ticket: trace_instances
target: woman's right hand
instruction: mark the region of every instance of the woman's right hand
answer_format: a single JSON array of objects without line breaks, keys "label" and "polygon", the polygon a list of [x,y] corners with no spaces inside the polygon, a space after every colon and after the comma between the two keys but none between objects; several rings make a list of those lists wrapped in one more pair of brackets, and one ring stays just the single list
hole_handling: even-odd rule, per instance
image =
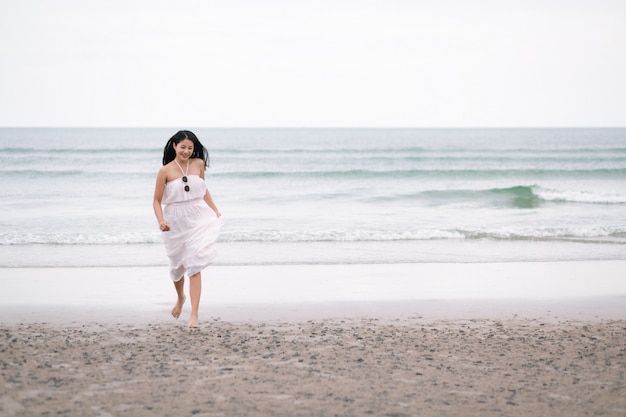
[{"label": "woman's right hand", "polygon": [[169,224],[165,221],[161,222],[160,222],[159,226],[161,231],[166,232],[170,230],[170,228]]}]

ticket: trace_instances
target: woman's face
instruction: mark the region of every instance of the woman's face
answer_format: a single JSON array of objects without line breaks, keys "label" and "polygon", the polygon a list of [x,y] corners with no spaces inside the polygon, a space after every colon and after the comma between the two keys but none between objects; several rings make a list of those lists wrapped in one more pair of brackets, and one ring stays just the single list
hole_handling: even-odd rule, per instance
[{"label": "woman's face", "polygon": [[188,139],[184,139],[177,144],[174,144],[174,149],[178,158],[185,160],[189,158],[193,154],[194,146],[193,142]]}]

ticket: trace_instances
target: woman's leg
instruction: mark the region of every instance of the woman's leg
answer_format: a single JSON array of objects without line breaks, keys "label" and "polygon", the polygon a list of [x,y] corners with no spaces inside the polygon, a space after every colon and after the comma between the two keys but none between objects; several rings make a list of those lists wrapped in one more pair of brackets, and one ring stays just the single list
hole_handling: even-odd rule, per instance
[{"label": "woman's leg", "polygon": [[177,294],[178,299],[171,313],[174,318],[179,318],[184,304],[186,299],[184,292],[184,275],[179,280],[174,282],[174,284]]},{"label": "woman's leg", "polygon": [[190,291],[189,289],[191,300],[191,312],[189,326],[191,328],[195,328],[199,327],[198,322],[198,312],[201,293],[201,274],[200,272],[189,277],[190,281]]}]

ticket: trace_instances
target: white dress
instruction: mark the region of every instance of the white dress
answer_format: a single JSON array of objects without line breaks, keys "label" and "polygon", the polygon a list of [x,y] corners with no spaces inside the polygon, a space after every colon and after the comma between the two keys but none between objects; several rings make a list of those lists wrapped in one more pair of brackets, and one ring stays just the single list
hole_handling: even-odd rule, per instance
[{"label": "white dress", "polygon": [[[187,184],[182,181],[182,177],[169,182],[165,186],[163,202],[164,206],[164,218],[170,226],[170,230],[162,233],[165,245],[166,253],[170,260],[170,275],[173,281],[178,281],[186,274],[190,276],[200,272],[217,259],[217,252],[214,245],[219,235],[223,222],[207,204],[204,200],[207,187],[203,179],[197,175],[185,175],[188,180]],[[185,185],[189,185],[189,191],[185,191]]]}]

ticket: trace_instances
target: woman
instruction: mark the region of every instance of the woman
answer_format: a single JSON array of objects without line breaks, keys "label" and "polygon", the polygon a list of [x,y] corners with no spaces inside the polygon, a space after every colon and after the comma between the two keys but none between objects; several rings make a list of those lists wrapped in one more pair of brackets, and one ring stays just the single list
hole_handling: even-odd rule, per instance
[{"label": "woman", "polygon": [[214,244],[218,236],[222,223],[221,215],[212,198],[204,181],[204,173],[208,163],[208,153],[194,133],[182,129],[168,141],[164,149],[163,164],[157,175],[153,206],[160,229],[163,233],[163,237],[167,254],[170,260],[170,275],[174,283],[178,298],[172,312],[172,317],[179,318],[186,299],[184,288],[184,275],[188,274],[191,302],[190,329],[198,329],[198,313],[201,291],[201,271],[216,260],[217,254]]}]

